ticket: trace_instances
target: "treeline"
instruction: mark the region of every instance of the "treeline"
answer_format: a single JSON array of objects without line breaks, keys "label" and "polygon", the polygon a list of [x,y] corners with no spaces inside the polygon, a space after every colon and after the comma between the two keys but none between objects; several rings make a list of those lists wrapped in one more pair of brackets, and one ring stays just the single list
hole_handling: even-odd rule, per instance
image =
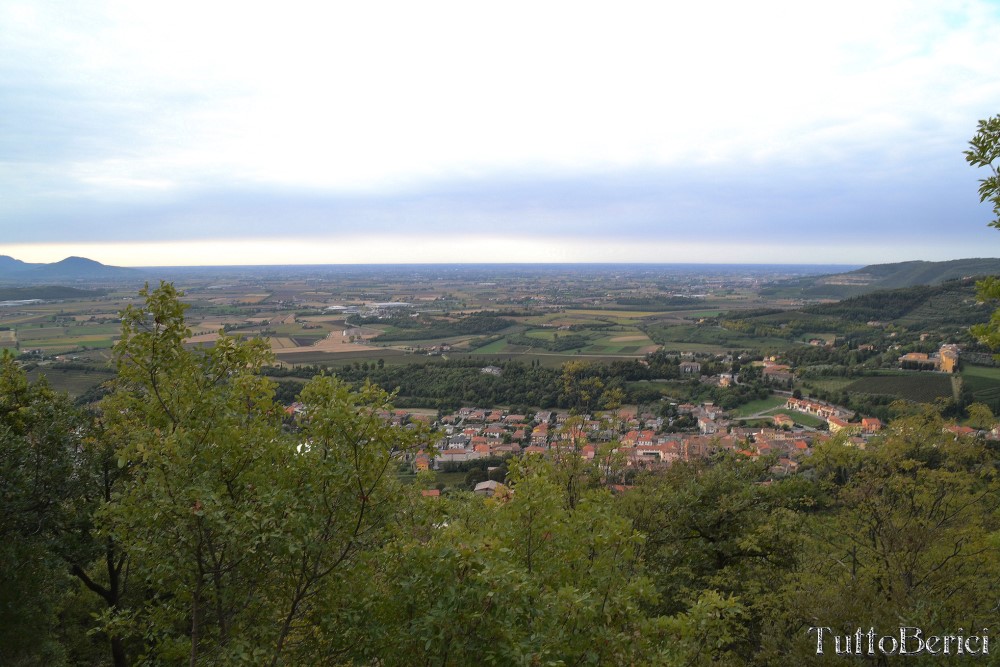
[{"label": "treeline", "polygon": [[[377,362],[359,362],[336,369],[335,376],[359,388],[368,381],[397,394],[396,402],[401,407],[425,407],[452,411],[464,405],[477,406],[505,405],[532,406],[543,408],[584,408],[590,410],[603,408],[599,395],[589,394],[583,401],[564,383],[565,367],[549,368],[535,362],[527,363],[516,361],[492,362],[502,370],[498,376],[481,372],[485,362],[473,359],[452,359],[446,361],[400,365],[388,365]],[[637,380],[676,379],[680,377],[677,357],[658,352],[648,356],[645,360],[618,360],[608,363],[573,362],[574,374],[599,382],[602,388],[618,388],[623,392],[622,401],[632,403],[644,403],[658,400],[664,395],[659,389],[629,385]],[[264,373],[280,380],[283,398],[289,403],[300,384],[281,382],[280,378],[295,377],[307,379],[326,371],[318,365],[292,368],[265,368]]]},{"label": "treeline", "polygon": [[557,333],[552,339],[541,338],[520,334],[507,336],[506,339],[509,344],[523,346],[533,348],[540,348],[552,352],[558,352],[581,348],[586,346],[590,343],[590,339],[584,335],[574,334],[561,335]]},{"label": "treeline", "polygon": [[[513,320],[491,313],[476,313],[456,320],[423,316],[417,317],[402,314],[382,321],[375,318],[375,322],[390,325],[398,330],[377,335],[373,340],[384,342],[407,340],[427,340],[466,335],[486,335],[498,332],[517,324]],[[359,318],[357,322],[349,320],[351,324],[368,324],[372,318]]]},{"label": "treeline", "polygon": [[[504,484],[492,500],[459,492],[426,499],[419,492],[434,485],[433,474],[421,473],[415,485],[402,485],[395,469],[433,439],[419,427],[395,428],[380,416],[391,407],[384,392],[369,385],[357,392],[329,375],[315,378],[301,392],[306,411],[291,425],[273,400],[271,382],[259,374],[269,355],[260,342],[223,338],[211,349],[185,350],[184,307],[170,285],[162,285],[124,313],[115,384],[93,412],[80,412],[42,382],[30,383],[8,354],[0,360],[0,664],[69,666],[130,665],[467,665],[471,664],[722,665],[842,664],[833,651],[817,656],[815,626],[846,636],[860,626],[898,637],[899,626],[922,628],[926,634],[983,634],[1000,622],[1000,611],[989,592],[1000,574],[1000,478],[995,444],[951,434],[935,410],[918,410],[860,449],[836,438],[817,447],[796,476],[779,475],[770,461],[727,455],[638,475],[630,487],[609,491],[627,472],[623,459],[608,449],[588,463],[575,450],[505,461]],[[585,365],[570,363],[560,380],[581,393],[600,388]]]},{"label": "treeline", "polygon": [[[482,373],[483,362],[473,359],[457,359],[431,363],[415,363],[403,365],[387,365],[376,362],[359,362],[336,369],[335,375],[358,389],[369,382],[395,394],[398,407],[419,407],[450,411],[466,406],[508,405],[523,408],[598,410],[607,408],[608,402],[636,404],[655,404],[665,397],[685,401],[712,401],[724,409],[730,409],[767,396],[771,388],[751,365],[745,365],[739,384],[723,387],[698,382],[696,378],[682,383],[678,356],[659,351],[641,360],[619,360],[603,363],[574,360],[556,368],[545,367],[536,362],[526,363],[518,361],[492,362],[500,368],[500,375]],[[265,368],[263,372],[279,380],[279,399],[290,404],[301,387],[301,383],[280,380],[291,376],[307,379],[326,371],[318,365],[286,369]],[[702,374],[714,374],[731,370],[728,365],[702,360]],[[675,380],[667,389],[662,383],[648,384],[639,381]]]}]

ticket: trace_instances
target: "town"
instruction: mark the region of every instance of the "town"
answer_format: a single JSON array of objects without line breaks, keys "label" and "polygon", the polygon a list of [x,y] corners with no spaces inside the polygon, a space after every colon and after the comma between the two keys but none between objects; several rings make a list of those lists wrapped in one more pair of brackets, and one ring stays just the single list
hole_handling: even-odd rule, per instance
[{"label": "town", "polygon": [[[891,265],[825,274],[822,267],[536,266],[265,267],[251,274],[224,269],[175,270],[173,277],[186,296],[189,347],[209,346],[222,335],[267,341],[274,363],[262,371],[277,382],[278,397],[293,414],[301,385],[316,373],[329,371],[356,385],[371,381],[396,394],[397,423],[424,422],[438,435],[432,447],[405,460],[407,471],[436,470],[445,489],[469,486],[457,472],[484,471],[508,456],[576,450],[587,460],[614,459],[622,483],[644,468],[707,458],[720,451],[771,461],[774,474],[794,473],[816,445],[841,432],[859,448],[895,417],[910,414],[916,405],[935,403],[945,416],[959,420],[958,432],[996,432],[987,413],[1000,412],[1000,372],[988,351],[969,334],[967,325],[988,317],[988,307],[976,300],[968,272],[990,268],[984,259],[921,265],[931,283],[884,291],[879,284],[900,282]],[[119,326],[118,313],[134,301],[135,282],[150,277],[140,271],[85,265],[74,289],[53,298],[52,288],[8,290],[12,299],[0,305],[0,345],[15,353],[26,370],[85,402],[98,398]],[[986,409],[970,419],[965,410],[974,404]],[[896,273],[912,271],[911,263],[902,263]]]}]

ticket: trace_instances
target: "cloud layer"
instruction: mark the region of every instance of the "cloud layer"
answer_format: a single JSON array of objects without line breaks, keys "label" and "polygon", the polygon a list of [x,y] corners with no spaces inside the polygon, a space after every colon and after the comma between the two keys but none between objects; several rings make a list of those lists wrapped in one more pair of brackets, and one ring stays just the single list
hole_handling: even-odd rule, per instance
[{"label": "cloud layer", "polygon": [[960,155],[978,119],[999,112],[1000,19],[993,3],[851,2],[830,6],[793,2],[715,4],[680,8],[671,3],[507,3],[487,7],[465,2],[391,3],[294,3],[278,7],[252,3],[11,3],[0,5],[0,219],[4,243],[23,250],[54,243],[141,243],[280,238],[322,243],[347,238],[385,244],[398,237],[564,239],[568,248],[604,241],[692,246],[737,256],[740,243],[781,247],[810,263],[823,253],[807,251],[816,246],[852,253],[829,262],[863,262],[873,244],[895,259],[946,259],[989,247],[988,210],[976,204],[976,178]]}]

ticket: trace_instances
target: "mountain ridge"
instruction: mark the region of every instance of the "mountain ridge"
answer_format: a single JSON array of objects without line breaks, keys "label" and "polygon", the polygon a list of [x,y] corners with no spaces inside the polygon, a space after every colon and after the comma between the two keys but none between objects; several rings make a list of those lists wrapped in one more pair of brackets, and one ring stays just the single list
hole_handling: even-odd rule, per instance
[{"label": "mountain ridge", "polygon": [[32,283],[68,280],[97,280],[124,279],[138,276],[139,272],[135,269],[106,265],[84,257],[71,256],[52,263],[30,263],[5,255],[0,255],[0,281],[13,282],[28,282]]}]

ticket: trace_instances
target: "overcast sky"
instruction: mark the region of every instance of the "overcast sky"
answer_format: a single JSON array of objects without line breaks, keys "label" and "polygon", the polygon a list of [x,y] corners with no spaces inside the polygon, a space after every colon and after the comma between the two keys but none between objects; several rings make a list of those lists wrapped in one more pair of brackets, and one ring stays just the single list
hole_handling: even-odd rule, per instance
[{"label": "overcast sky", "polygon": [[961,155],[979,119],[1000,113],[1000,2],[687,2],[403,1],[399,2],[35,1],[0,0],[0,254],[42,263],[77,254],[115,265],[565,261],[848,263],[1000,256],[1000,232],[987,227],[990,209],[977,201],[977,174]]}]

